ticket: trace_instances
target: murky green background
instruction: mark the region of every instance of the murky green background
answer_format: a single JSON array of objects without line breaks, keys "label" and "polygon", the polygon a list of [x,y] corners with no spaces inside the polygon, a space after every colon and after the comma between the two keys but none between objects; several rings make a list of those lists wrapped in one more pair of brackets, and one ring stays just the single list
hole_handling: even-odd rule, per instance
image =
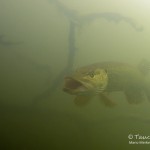
[{"label": "murky green background", "polygon": [[[140,144],[133,145],[129,144],[128,134],[134,135],[138,134],[144,136],[150,136],[150,103],[146,101],[137,106],[128,105],[122,93],[114,93],[110,95],[118,105],[114,108],[107,108],[101,104],[97,98],[93,99],[90,104],[82,108],[76,107],[73,103],[74,96],[69,95],[61,91],[62,84],[54,91],[52,96],[42,100],[37,104],[36,108],[32,106],[33,100],[51,86],[52,82],[64,68],[66,64],[68,55],[68,43],[69,23],[66,17],[62,13],[54,4],[47,0],[0,0],[0,33],[1,37],[0,44],[0,149],[3,150],[102,150],[108,149],[121,150],[134,149],[138,150],[143,149],[149,149],[150,144],[138,145]],[[134,18],[139,26],[142,25],[144,30],[138,33],[131,25],[123,21],[117,23],[103,19],[98,19],[84,26],[77,31],[76,38],[76,45],[77,49],[75,57],[74,68],[100,61],[106,61],[110,60],[127,62],[137,64],[144,58],[150,61],[150,22],[149,18],[150,14],[150,2],[146,0],[125,0],[59,0],[69,8],[74,9],[80,14],[85,14],[95,12],[116,12],[128,17]],[[5,44],[10,41],[14,44]],[[134,137],[133,141],[137,141]]]}]

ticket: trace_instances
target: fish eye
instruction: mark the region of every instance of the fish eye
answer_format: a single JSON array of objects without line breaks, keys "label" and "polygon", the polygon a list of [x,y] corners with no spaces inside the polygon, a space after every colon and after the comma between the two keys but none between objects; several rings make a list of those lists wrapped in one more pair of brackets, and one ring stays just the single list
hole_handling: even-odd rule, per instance
[{"label": "fish eye", "polygon": [[93,78],[95,74],[94,74],[93,70],[92,72],[89,72],[88,75],[92,78]]}]

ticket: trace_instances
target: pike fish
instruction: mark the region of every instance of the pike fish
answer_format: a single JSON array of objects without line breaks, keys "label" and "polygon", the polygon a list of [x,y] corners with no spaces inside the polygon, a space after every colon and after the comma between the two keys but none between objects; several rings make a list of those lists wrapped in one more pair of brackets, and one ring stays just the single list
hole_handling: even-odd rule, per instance
[{"label": "pike fish", "polygon": [[63,91],[76,96],[74,100],[74,103],[79,106],[83,106],[89,102],[91,98],[97,95],[103,103],[107,106],[111,107],[115,105],[115,102],[110,99],[108,95],[110,93],[114,92],[119,91],[124,93],[128,102],[131,104],[137,104],[141,102],[147,97],[148,100],[150,100],[150,82],[147,81],[146,78],[149,68],[150,70],[150,65],[144,60],[137,66],[133,66],[129,64],[125,63],[117,62],[103,62],[97,63],[87,66],[82,67],[78,69],[70,75],[64,78],[64,82]]}]

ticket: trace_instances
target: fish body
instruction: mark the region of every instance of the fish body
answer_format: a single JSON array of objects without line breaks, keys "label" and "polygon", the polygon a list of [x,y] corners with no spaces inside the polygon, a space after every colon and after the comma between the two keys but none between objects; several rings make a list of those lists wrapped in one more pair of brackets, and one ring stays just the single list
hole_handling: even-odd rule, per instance
[{"label": "fish body", "polygon": [[[63,90],[68,93],[71,94],[76,95],[75,102],[79,106],[81,101],[82,105],[86,104],[93,96],[98,95],[104,103],[105,105],[110,106],[114,105],[114,102],[108,97],[108,93],[119,91],[124,92],[125,95],[128,102],[132,104],[136,104],[142,101],[145,97],[145,94],[149,99],[150,97],[149,95],[150,91],[148,87],[150,87],[147,83],[145,79],[145,75],[142,70],[142,68],[138,68],[137,66],[133,66],[126,63],[114,62],[102,62],[94,64],[88,66],[82,67],[76,70],[73,74],[68,77],[65,78],[65,82]],[[84,99],[84,102],[82,102],[82,99]]]}]

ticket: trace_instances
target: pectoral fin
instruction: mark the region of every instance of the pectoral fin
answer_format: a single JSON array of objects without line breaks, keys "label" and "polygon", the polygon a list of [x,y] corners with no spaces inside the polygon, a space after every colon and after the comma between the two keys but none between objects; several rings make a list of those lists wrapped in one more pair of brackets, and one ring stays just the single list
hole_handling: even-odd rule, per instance
[{"label": "pectoral fin", "polygon": [[104,105],[109,107],[113,107],[117,104],[111,100],[105,93],[100,93],[99,96],[100,96],[100,100],[104,103]]},{"label": "pectoral fin", "polygon": [[76,105],[81,107],[84,106],[90,101],[91,97],[89,96],[90,97],[86,96],[80,96],[82,95],[75,97],[74,102]]},{"label": "pectoral fin", "polygon": [[143,91],[139,90],[138,90],[132,89],[134,90],[128,90],[124,92],[126,96],[127,101],[131,104],[139,104],[140,103],[145,99]]}]

